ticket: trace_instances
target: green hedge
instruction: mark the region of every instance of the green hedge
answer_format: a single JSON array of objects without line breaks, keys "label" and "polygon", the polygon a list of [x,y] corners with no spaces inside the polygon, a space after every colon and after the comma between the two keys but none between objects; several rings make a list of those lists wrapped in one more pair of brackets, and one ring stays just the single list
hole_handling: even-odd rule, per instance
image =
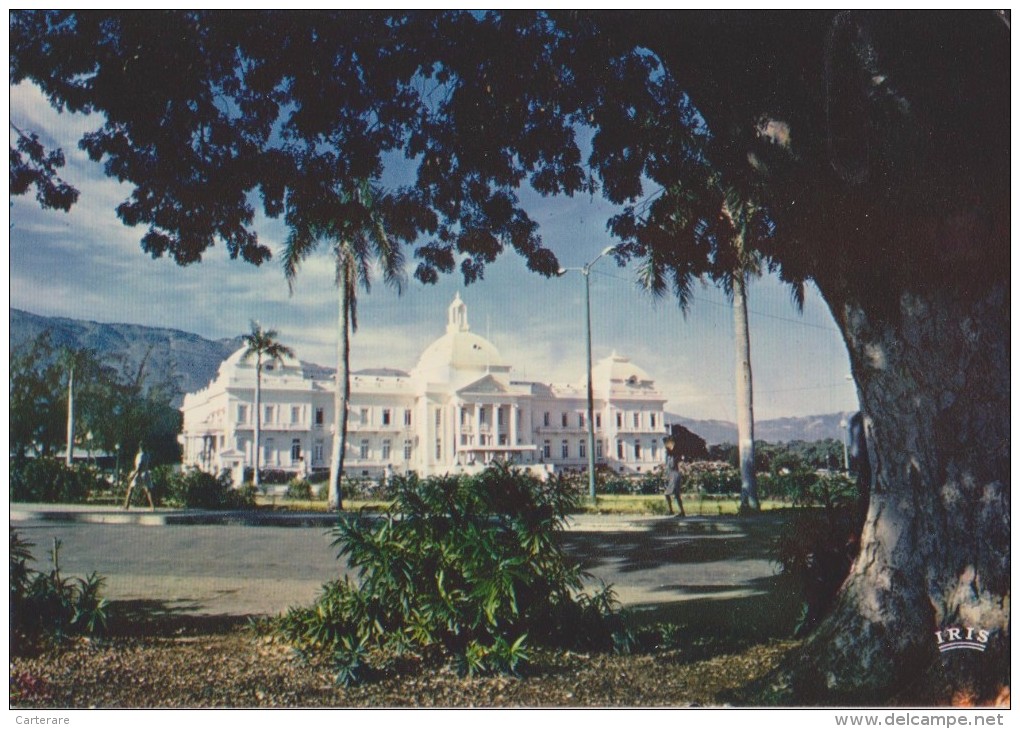
[{"label": "green hedge", "polygon": [[50,458],[35,458],[17,463],[11,460],[10,485],[10,501],[21,502],[50,503],[85,503],[91,493],[107,488],[106,482],[91,468],[84,466],[75,466],[69,467],[61,460]]}]

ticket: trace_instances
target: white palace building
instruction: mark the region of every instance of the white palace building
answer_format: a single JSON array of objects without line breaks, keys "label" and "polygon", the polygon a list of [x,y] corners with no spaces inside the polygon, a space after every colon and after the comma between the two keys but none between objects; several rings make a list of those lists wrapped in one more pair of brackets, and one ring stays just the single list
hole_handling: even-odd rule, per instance
[{"label": "white palace building", "polygon": [[[367,369],[352,373],[345,475],[356,478],[412,471],[427,475],[478,471],[496,458],[547,471],[587,468],[586,379],[583,373],[577,384],[562,385],[517,380],[493,344],[469,330],[466,306],[458,294],[450,305],[445,333],[426,348],[411,373],[393,369]],[[335,422],[333,377],[312,376],[297,359],[264,365],[262,383],[261,467],[303,474],[328,468]],[[664,400],[647,374],[627,358],[614,353],[593,366],[596,460],[619,472],[634,473],[651,470],[663,460]],[[238,476],[253,463],[255,359],[244,360],[242,348],[222,363],[215,379],[203,390],[184,396],[182,442],[184,463],[215,472],[228,469]]]}]

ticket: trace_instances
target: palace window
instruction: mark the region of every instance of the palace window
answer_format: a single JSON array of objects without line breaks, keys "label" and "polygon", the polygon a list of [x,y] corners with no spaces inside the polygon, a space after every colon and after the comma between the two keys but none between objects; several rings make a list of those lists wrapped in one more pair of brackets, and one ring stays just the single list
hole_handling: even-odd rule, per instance
[{"label": "palace window", "polygon": [[237,420],[239,423],[243,423],[247,422],[248,417],[247,416],[248,412],[247,405],[237,405]]},{"label": "palace window", "polygon": [[603,458],[603,440],[596,440],[596,457],[600,459]]},{"label": "palace window", "polygon": [[369,458],[369,441],[364,439],[360,441],[359,457],[364,460]]},{"label": "palace window", "polygon": [[545,412],[543,416],[543,425],[547,427],[550,425],[550,414],[549,412]]},{"label": "palace window", "polygon": [[622,428],[623,422],[623,418],[622,413],[618,412],[616,414],[616,422],[617,428]]},{"label": "palace window", "polygon": [[653,439],[650,443],[650,457],[652,461],[658,460],[657,442]]},{"label": "palace window", "polygon": [[390,459],[391,453],[391,440],[384,440],[382,443],[382,460],[387,461]]},{"label": "palace window", "polygon": [[640,441],[636,440],[634,442],[634,460],[641,460],[641,445]]},{"label": "palace window", "polygon": [[656,427],[656,417],[655,413],[651,413],[649,417],[650,417],[650,428],[654,430]]},{"label": "palace window", "polygon": [[299,406],[291,406],[291,423],[296,424],[300,423],[301,419],[301,412],[302,408]]},{"label": "palace window", "polygon": [[315,424],[319,426],[324,424],[324,407],[317,407],[315,410]]},{"label": "palace window", "polygon": [[293,439],[291,447],[291,462],[296,463],[301,460],[302,454],[301,443],[299,439]]},{"label": "palace window", "polygon": [[602,421],[601,414],[597,414],[596,413],[595,418],[596,429],[601,429],[602,427]]},{"label": "palace window", "polygon": [[385,426],[389,426],[391,423],[391,409],[382,409],[382,424]]},{"label": "palace window", "polygon": [[561,456],[564,460],[569,457],[569,453],[568,442],[567,440],[563,440],[561,444]]},{"label": "palace window", "polygon": [[567,427],[568,423],[568,414],[566,413],[562,413],[561,418],[561,424],[563,428]]},{"label": "palace window", "polygon": [[269,423],[273,422],[274,406],[270,405],[264,406],[264,422]]},{"label": "palace window", "polygon": [[435,448],[436,459],[439,460],[442,458],[442,444],[441,439],[436,439]]},{"label": "palace window", "polygon": [[584,428],[586,424],[586,420],[585,415],[584,413],[579,413],[578,416],[578,427]]},{"label": "palace window", "polygon": [[578,443],[578,456],[581,458],[585,458],[587,455],[587,449],[586,444],[584,440],[580,440]]},{"label": "palace window", "polygon": [[404,440],[404,461],[411,461],[412,449],[412,440]]},{"label": "palace window", "polygon": [[370,421],[370,412],[368,408],[360,408],[360,421],[362,425],[367,425]]},{"label": "palace window", "polygon": [[435,413],[435,425],[439,428],[442,424],[442,412],[441,408],[436,408]]},{"label": "palace window", "polygon": [[625,460],[624,451],[624,444],[622,440],[617,441],[617,456],[618,460]]},{"label": "palace window", "polygon": [[409,409],[404,409],[404,425],[409,427],[412,423],[412,411]]},{"label": "palace window", "polygon": [[319,440],[316,440],[313,447],[313,462],[320,463],[323,461],[324,449],[323,441]]},{"label": "palace window", "polygon": [[551,444],[549,440],[545,440],[543,443],[543,457],[547,459],[551,457]]},{"label": "palace window", "polygon": [[636,429],[640,427],[640,412],[633,412],[633,427]]}]

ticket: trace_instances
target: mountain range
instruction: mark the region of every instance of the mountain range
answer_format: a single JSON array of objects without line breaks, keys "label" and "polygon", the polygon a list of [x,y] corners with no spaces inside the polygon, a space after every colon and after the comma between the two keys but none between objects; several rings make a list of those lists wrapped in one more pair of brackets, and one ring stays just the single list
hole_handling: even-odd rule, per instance
[{"label": "mountain range", "polygon": [[[184,393],[196,391],[206,386],[215,376],[221,362],[243,345],[240,337],[212,340],[184,331],[130,324],[103,323],[58,317],[47,317],[16,309],[10,309],[10,345],[12,353],[48,330],[54,349],[64,347],[92,349],[103,361],[116,365],[125,374],[134,375],[145,362],[146,380],[150,382],[173,382],[177,393],[174,402],[179,405]],[[840,424],[844,413],[789,418],[755,421],[755,439],[771,442],[782,442],[795,440],[814,441],[829,438],[842,440],[844,431]],[[727,421],[691,419],[667,412],[665,422],[681,424],[707,441],[708,445],[736,442],[736,425]],[[306,375],[319,378],[332,376],[333,369],[303,362]]]}]

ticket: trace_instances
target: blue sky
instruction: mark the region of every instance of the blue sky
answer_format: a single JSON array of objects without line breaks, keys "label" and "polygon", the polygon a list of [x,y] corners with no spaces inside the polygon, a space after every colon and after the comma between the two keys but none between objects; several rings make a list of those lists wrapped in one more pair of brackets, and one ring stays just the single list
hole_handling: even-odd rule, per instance
[{"label": "blue sky", "polygon": [[[309,260],[299,273],[295,292],[290,295],[277,257],[260,267],[229,259],[222,245],[209,250],[201,263],[182,268],[168,260],[152,260],[138,244],[146,229],[125,227],[113,212],[130,190],[105,176],[75,145],[82,133],[99,125],[94,119],[55,112],[33,86],[12,87],[10,118],[20,129],[38,132],[46,144],[62,146],[68,161],[63,176],[82,192],[71,213],[40,210],[31,196],[14,199],[10,211],[10,305],[39,314],[183,329],[212,339],[247,332],[251,318],[279,331],[281,341],[293,347],[302,360],[335,365],[336,300],[331,261],[324,253]],[[352,340],[353,367],[386,366],[411,370],[424,346],[443,333],[447,306],[458,290],[466,303],[472,330],[491,339],[519,377],[550,382],[582,382],[585,370],[583,278],[575,271],[550,280],[527,271],[522,260],[511,252],[486,269],[485,279],[466,288],[457,273],[433,286],[424,286],[410,277],[402,297],[379,282],[359,298],[359,330]],[[667,409],[689,417],[734,420],[732,310],[721,292],[710,286],[699,289],[686,319],[671,298],[656,300],[636,287],[633,267],[620,268],[609,258],[599,261],[592,275],[593,356],[597,360],[614,350],[633,359],[653,377],[668,400]],[[770,277],[752,283],[749,299],[756,419],[856,410],[857,400],[845,349],[828,309],[814,288],[809,287],[803,313],[796,310],[787,287]],[[599,199],[524,197],[545,241],[565,267],[578,267],[615,242],[604,229],[613,208]],[[259,219],[258,236],[278,252],[286,233],[277,221]]]}]

